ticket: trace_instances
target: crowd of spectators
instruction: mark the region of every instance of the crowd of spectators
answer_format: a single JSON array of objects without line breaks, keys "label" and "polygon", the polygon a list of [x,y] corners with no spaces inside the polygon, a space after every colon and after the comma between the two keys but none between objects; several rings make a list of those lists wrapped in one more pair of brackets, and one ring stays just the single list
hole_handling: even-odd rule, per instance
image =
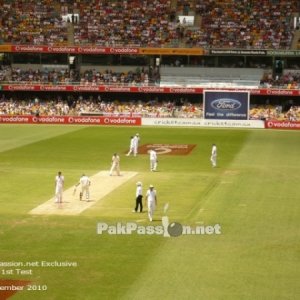
[{"label": "crowd of spectators", "polygon": [[[68,43],[83,44],[92,44],[102,46],[140,46],[151,47],[182,46],[211,48],[286,49],[290,47],[293,35],[292,20],[294,13],[299,13],[299,0],[264,0],[260,1],[210,0],[198,0],[194,1],[180,0],[175,1],[176,9],[172,0],[126,0],[103,1],[95,0],[78,0],[74,1],[64,0],[18,0],[14,1],[6,0],[0,0],[2,10],[0,18],[0,43],[64,45]],[[182,27],[178,20],[178,14],[193,15],[201,20],[201,24],[196,24],[192,29]]]},{"label": "crowd of spectators", "polygon": [[74,4],[76,11],[79,11],[80,18],[78,23],[74,24],[74,38],[75,44],[94,44],[102,46],[112,46],[125,45],[159,47],[163,45],[178,44],[179,35],[171,6],[171,0],[150,0],[138,1],[138,0],[124,1],[118,0],[112,1],[84,0]]},{"label": "crowd of spectators", "polygon": [[90,69],[80,72],[67,68],[59,68],[49,69],[47,68],[34,70],[34,69],[28,69],[24,70],[20,68],[16,67],[1,66],[0,71],[0,82],[24,84],[24,83],[31,84],[41,83],[57,85],[58,84],[71,84],[90,85],[94,86],[104,84],[129,85],[136,85],[147,86],[150,84],[159,83],[160,77],[158,68],[148,68],[142,67],[126,72],[117,72],[110,69],[101,72],[101,71],[94,69]]},{"label": "crowd of spectators", "polygon": [[261,80],[260,83],[260,87],[271,88],[293,89],[299,89],[300,87],[300,72],[287,72],[281,75],[277,75],[273,76],[274,75],[270,72],[265,74]]},{"label": "crowd of spectators", "polygon": [[296,121],[300,121],[300,106],[290,106],[288,110],[287,111],[283,111],[283,109],[281,105],[253,105],[250,110],[250,119],[255,120],[283,120]]},{"label": "crowd of spectators", "polygon": [[143,86],[147,86],[150,84],[159,83],[160,79],[159,70],[156,68],[144,68],[146,67],[139,68],[139,66],[136,70],[125,72],[118,72],[110,70],[106,70],[103,72],[98,71],[95,69],[91,69],[87,70],[80,74],[80,85],[99,85],[103,84],[124,85],[129,85],[133,86],[138,85]]},{"label": "crowd of spectators", "polygon": [[[87,115],[118,116],[162,117],[183,118],[203,118],[203,107],[202,103],[193,103],[187,100],[179,102],[173,101],[160,101],[156,100],[144,101],[121,101],[117,100],[111,101],[103,101],[99,95],[97,99],[92,97],[86,98],[79,96],[78,99],[71,101],[65,100],[59,97],[49,101],[43,101],[36,98],[31,100],[7,99],[3,96],[0,100],[0,115],[18,115],[59,116],[70,115],[74,116]],[[284,111],[282,105],[251,105],[250,112],[250,119],[255,120],[281,120],[300,121],[300,106],[290,105],[288,109]]]},{"label": "crowd of spectators", "polygon": [[18,0],[14,1],[6,0],[0,0],[1,13],[0,16],[0,43],[19,44],[49,45],[60,44],[66,44],[68,40],[67,22],[63,20],[61,13],[57,7],[61,4],[57,1],[47,0]]},{"label": "crowd of spectators", "polygon": [[[17,67],[4,66],[0,66],[0,83],[33,84],[77,84],[89,86],[108,85],[119,85],[142,86],[147,86],[155,84],[159,84],[160,80],[159,68],[137,67],[136,69],[125,72],[119,72],[108,69],[101,71],[94,68],[85,70],[81,72],[71,69],[66,68],[38,69],[37,70],[29,69],[24,70]],[[300,71],[288,71],[281,75],[274,76],[270,70],[269,72],[265,72],[258,87],[267,88],[298,89],[300,88]]]},{"label": "crowd of spectators", "polygon": [[196,11],[202,18],[202,22],[200,30],[188,30],[186,33],[187,44],[191,46],[198,46],[208,48],[231,48],[264,49],[289,49],[293,36],[293,31],[292,22],[293,14],[299,12],[299,0],[272,1],[268,0],[256,1],[212,0],[208,1],[204,0],[196,0]]},{"label": "crowd of spectators", "polygon": [[103,101],[100,97],[97,99],[90,98],[85,100],[81,95],[77,100],[71,102],[59,98],[49,101],[42,101],[37,98],[32,100],[26,100],[6,99],[4,96],[0,101],[0,114],[5,115],[39,115],[56,116],[71,115],[75,116],[86,115],[121,116],[161,117],[171,117],[194,118],[198,118],[202,117],[202,105],[198,103],[196,104],[184,101],[179,105],[171,101],[160,101],[154,100],[147,102],[139,101],[123,102],[117,100],[113,101]]}]

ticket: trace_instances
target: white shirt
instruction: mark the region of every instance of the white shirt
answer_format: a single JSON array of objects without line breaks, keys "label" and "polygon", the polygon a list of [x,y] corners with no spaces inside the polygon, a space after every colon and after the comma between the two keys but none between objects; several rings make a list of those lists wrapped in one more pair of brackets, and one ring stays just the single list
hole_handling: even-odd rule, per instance
[{"label": "white shirt", "polygon": [[58,188],[62,188],[64,183],[64,176],[60,175],[62,176],[57,175],[55,178],[56,186]]},{"label": "white shirt", "polygon": [[119,164],[120,159],[118,155],[114,156],[113,155],[112,160],[113,164],[117,164],[115,165]]},{"label": "white shirt", "polygon": [[140,186],[137,186],[136,191],[136,197],[139,197],[137,196],[142,195],[142,186],[138,185]]},{"label": "white shirt", "polygon": [[150,154],[149,152],[150,156],[150,160],[152,160],[156,161],[157,159],[157,155],[155,151],[154,150],[150,150]]},{"label": "white shirt", "polygon": [[217,155],[217,149],[216,145],[213,145],[212,150],[212,155],[215,156]]},{"label": "white shirt", "polygon": [[132,139],[131,137],[130,144],[130,148],[134,148],[135,146],[135,141],[134,136]]},{"label": "white shirt", "polygon": [[89,186],[90,184],[90,180],[88,176],[85,175],[81,177],[80,180],[80,184],[83,186]]},{"label": "white shirt", "polygon": [[134,141],[133,140],[134,144],[134,147],[138,147],[140,137],[139,139],[139,136],[135,135],[133,139]]},{"label": "white shirt", "polygon": [[156,196],[156,190],[154,189],[150,190],[152,189],[149,189],[146,194],[146,195],[148,202],[155,202]]}]

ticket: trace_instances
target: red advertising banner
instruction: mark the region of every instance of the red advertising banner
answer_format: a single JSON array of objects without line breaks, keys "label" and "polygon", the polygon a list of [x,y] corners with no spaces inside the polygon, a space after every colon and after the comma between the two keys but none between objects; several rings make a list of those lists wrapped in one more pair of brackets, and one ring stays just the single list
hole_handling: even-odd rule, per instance
[{"label": "red advertising banner", "polygon": [[75,125],[73,124],[86,125],[106,125],[129,126],[141,126],[141,117],[114,117],[92,116],[39,116],[41,117],[23,115],[17,116],[4,115],[0,115],[0,124],[68,124]]},{"label": "red advertising banner", "polygon": [[139,48],[129,47],[121,47],[113,48],[109,47],[87,46],[83,47],[77,46],[54,46],[32,45],[11,45],[11,52],[20,53],[56,53],[79,54],[141,54]]},{"label": "red advertising banner", "polygon": [[267,120],[269,121],[265,121],[265,128],[270,129],[279,129],[296,130],[300,130],[300,121],[285,121]]},{"label": "red advertising banner", "polygon": [[[99,92],[132,93],[156,93],[179,94],[203,94],[204,88],[198,87],[193,88],[179,87],[168,87],[146,86],[132,86],[102,85],[98,86],[88,85],[49,85],[37,84],[33,85],[24,83],[25,84],[8,84],[2,85],[2,91],[36,91],[71,92]],[[252,89],[224,88],[223,91],[236,92],[250,92],[250,95],[291,96],[300,97],[300,90],[274,89]],[[218,88],[205,88],[205,90],[213,91],[221,89]]]}]

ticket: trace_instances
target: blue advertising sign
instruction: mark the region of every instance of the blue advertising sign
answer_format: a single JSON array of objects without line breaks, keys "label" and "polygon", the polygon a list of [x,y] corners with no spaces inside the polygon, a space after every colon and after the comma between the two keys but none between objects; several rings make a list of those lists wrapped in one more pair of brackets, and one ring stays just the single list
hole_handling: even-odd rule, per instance
[{"label": "blue advertising sign", "polygon": [[204,119],[215,119],[238,120],[248,120],[249,116],[249,92],[222,91],[204,91]]}]

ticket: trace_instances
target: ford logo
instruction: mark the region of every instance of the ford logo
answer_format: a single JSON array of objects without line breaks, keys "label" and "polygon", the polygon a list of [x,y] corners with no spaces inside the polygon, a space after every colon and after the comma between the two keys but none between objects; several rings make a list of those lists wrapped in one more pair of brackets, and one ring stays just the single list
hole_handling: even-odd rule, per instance
[{"label": "ford logo", "polygon": [[211,102],[211,106],[216,109],[219,110],[235,110],[241,107],[241,103],[237,100],[228,98],[220,98],[222,99],[217,99]]}]

